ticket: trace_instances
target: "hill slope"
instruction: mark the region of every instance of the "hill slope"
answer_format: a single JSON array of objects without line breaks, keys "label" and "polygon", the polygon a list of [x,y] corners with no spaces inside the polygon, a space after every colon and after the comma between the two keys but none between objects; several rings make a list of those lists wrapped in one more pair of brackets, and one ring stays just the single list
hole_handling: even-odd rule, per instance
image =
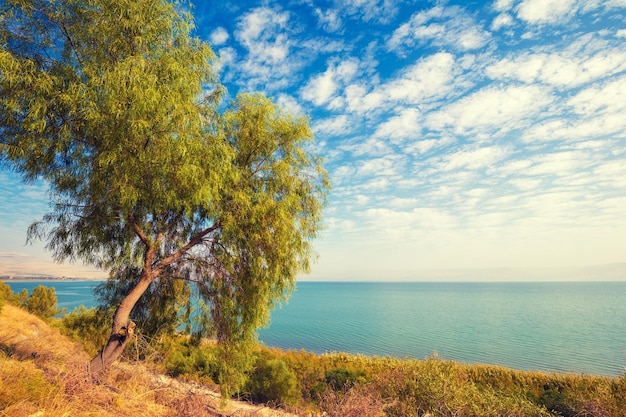
[{"label": "hill slope", "polygon": [[115,364],[100,383],[94,383],[85,371],[89,358],[80,345],[71,341],[37,317],[13,305],[5,305],[0,312],[0,415],[9,417],[106,416],[230,416],[288,416],[280,411],[230,400],[225,408],[220,407],[221,399],[218,393],[209,390],[205,387],[176,380],[150,370],[140,365]]}]

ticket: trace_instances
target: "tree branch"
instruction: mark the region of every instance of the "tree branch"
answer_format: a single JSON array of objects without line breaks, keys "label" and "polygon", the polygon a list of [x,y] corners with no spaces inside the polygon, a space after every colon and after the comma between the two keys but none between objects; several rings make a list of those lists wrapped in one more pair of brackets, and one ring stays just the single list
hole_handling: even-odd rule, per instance
[{"label": "tree branch", "polygon": [[137,235],[147,248],[150,248],[150,243],[147,237],[144,233],[140,228],[136,221],[134,214],[134,213],[131,212],[128,217],[128,220],[134,231],[136,235]]},{"label": "tree branch", "polygon": [[208,228],[203,230],[192,237],[188,243],[183,247],[169,256],[160,260],[157,267],[153,270],[158,274],[163,269],[177,260],[188,252],[192,248],[200,243],[206,235],[216,230],[222,226],[221,222],[219,222]]}]

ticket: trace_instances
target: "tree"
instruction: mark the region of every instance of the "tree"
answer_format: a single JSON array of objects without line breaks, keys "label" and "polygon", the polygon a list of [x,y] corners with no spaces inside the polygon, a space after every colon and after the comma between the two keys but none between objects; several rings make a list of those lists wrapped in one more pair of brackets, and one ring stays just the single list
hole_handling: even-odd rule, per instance
[{"label": "tree", "polygon": [[131,312],[144,293],[150,293],[149,305],[158,306],[171,293],[174,281],[194,284],[208,308],[210,326],[205,329],[215,335],[223,351],[223,379],[227,386],[237,380],[245,347],[254,341],[256,328],[264,324],[275,302],[287,296],[299,271],[308,271],[312,239],[316,236],[329,183],[320,161],[309,150],[312,137],[307,118],[287,114],[261,95],[240,95],[231,103],[222,103],[223,89],[212,70],[213,53],[207,44],[192,37],[192,17],[179,5],[160,0],[7,0],[0,2],[0,161],[22,174],[26,181],[43,178],[49,185],[52,198],[51,211],[29,228],[29,239],[43,238],[57,261],[79,260],[110,271],[110,285],[119,290],[111,334],[101,353],[90,362],[91,373],[97,373],[118,358],[132,335]]},{"label": "tree", "polygon": [[57,300],[55,288],[39,285],[33,289],[32,293],[24,303],[24,305],[28,311],[42,318],[47,319],[65,311],[57,309]]},{"label": "tree", "polygon": [[14,293],[9,285],[1,281],[0,282],[0,312],[5,302],[13,304],[19,304],[19,296]]}]

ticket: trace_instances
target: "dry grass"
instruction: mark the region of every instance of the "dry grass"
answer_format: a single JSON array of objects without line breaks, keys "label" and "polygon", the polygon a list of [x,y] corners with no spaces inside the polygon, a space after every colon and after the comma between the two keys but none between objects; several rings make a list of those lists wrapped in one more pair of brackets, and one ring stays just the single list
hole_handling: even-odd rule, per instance
[{"label": "dry grass", "polygon": [[386,416],[384,409],[393,403],[388,400],[386,401],[381,398],[379,390],[373,389],[371,386],[365,385],[363,386],[357,386],[343,392],[337,392],[330,390],[325,393],[321,400],[320,408],[324,412],[323,416],[334,417],[382,417]]},{"label": "dry grass", "polygon": [[47,417],[144,416],[167,417],[212,416],[285,416],[281,411],[229,401],[224,408],[219,395],[203,386],[179,381],[157,373],[141,365],[119,363],[113,366],[100,381],[94,382],[85,371],[89,358],[80,345],[71,341],[40,319],[12,305],[5,305],[0,312],[0,416],[5,417],[43,416]]}]

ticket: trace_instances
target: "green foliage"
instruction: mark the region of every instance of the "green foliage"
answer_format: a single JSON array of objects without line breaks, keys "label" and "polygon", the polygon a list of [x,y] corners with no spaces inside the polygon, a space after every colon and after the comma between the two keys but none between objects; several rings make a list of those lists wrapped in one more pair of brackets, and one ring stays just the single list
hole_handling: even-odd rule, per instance
[{"label": "green foliage", "polygon": [[325,377],[326,383],[331,387],[336,390],[340,390],[347,389],[353,386],[358,382],[366,382],[364,370],[352,370],[341,367],[332,369],[326,372]]},{"label": "green foliage", "polygon": [[[365,415],[363,410],[384,410],[385,416],[420,416],[428,413],[436,417],[447,416],[497,417],[501,416],[530,417],[570,415],[583,416],[625,416],[626,404],[626,375],[619,378],[614,378],[580,375],[563,375],[511,370],[503,367],[483,365],[466,365],[433,357],[425,360],[408,360],[350,355],[341,353],[318,355],[302,352],[262,348],[259,356],[266,361],[281,360],[296,377],[296,385],[300,393],[298,397],[307,404],[314,404],[330,416]],[[348,382],[338,392],[336,385],[344,380]]]},{"label": "green foliage", "polygon": [[65,308],[61,310],[57,309],[57,299],[55,289],[56,288],[40,285],[34,288],[30,296],[24,301],[24,307],[30,312],[42,318],[46,319],[66,311]]},{"label": "green foliage", "polygon": [[296,378],[294,374],[282,360],[278,359],[267,359],[261,356],[256,362],[254,369],[250,374],[246,383],[245,390],[253,401],[260,403],[282,404],[282,405],[294,403],[297,399],[296,382]]},{"label": "green foliage", "polygon": [[162,364],[166,372],[172,376],[182,376],[194,378],[216,380],[216,349],[202,341],[198,341],[192,338],[185,336],[171,336],[162,338],[158,348],[162,356]]},{"label": "green foliage", "polygon": [[19,297],[14,293],[9,285],[1,281],[0,282],[0,311],[5,302],[16,305],[19,305]]},{"label": "green foliage", "polygon": [[66,334],[76,341],[82,343],[85,349],[89,354],[94,355],[104,346],[108,339],[113,312],[111,309],[107,310],[98,308],[86,309],[83,305],[62,317],[60,326],[62,333]]},{"label": "green foliage", "polygon": [[296,376],[297,387],[303,400],[311,402],[317,402],[329,388],[325,377],[329,364],[325,363],[324,358],[309,352],[301,351],[292,351],[282,352],[275,350],[274,353],[275,357],[279,357],[286,363]]},{"label": "green foliage", "polygon": [[25,306],[25,305],[27,302],[29,297],[28,290],[24,288],[18,295],[17,293],[18,304],[21,306]]},{"label": "green foliage", "polygon": [[178,350],[168,356],[165,362],[165,367],[167,371],[171,376],[190,375],[194,375],[205,376],[210,374],[211,368],[211,357],[208,351],[195,347],[197,348],[191,348],[186,351]]}]

